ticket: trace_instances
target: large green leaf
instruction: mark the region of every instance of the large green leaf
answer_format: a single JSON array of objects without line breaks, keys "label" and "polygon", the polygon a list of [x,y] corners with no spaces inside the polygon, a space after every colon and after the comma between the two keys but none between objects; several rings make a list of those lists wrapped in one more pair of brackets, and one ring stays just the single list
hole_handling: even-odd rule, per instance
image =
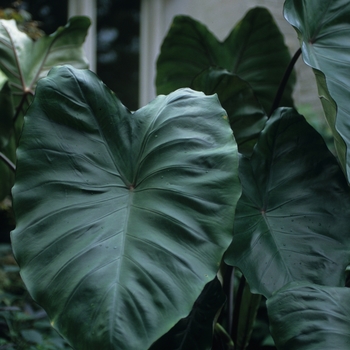
[{"label": "large green leaf", "polygon": [[341,286],[345,284],[344,271],[350,260],[350,242],[349,237],[350,215],[350,191],[342,172],[335,158],[328,150],[321,136],[293,109],[278,109],[269,120],[259,139],[251,159],[242,157],[240,164],[240,176],[242,183],[243,193],[237,207],[233,241],[225,257],[226,262],[234,266],[238,266],[246,277],[253,291],[268,297],[275,291],[291,281],[304,280],[324,285]]},{"label": "large green leaf", "polygon": [[350,348],[350,289],[343,287],[335,287],[323,286],[301,282],[292,282],[272,296],[267,302],[271,333],[278,349],[293,350],[307,350],[330,349],[345,350]]},{"label": "large green leaf", "polygon": [[[90,23],[89,17],[74,17],[70,19],[65,27],[61,27],[54,33],[34,41],[26,34],[18,30],[15,20],[0,20],[0,69],[7,75],[14,97],[14,104],[18,113],[28,106],[31,101],[31,97],[34,93],[35,87],[38,80],[46,75],[51,67],[64,64],[70,64],[78,68],[87,68],[87,62],[82,48]],[[21,131],[21,122],[19,122],[18,130]]]},{"label": "large green leaf", "polygon": [[28,112],[18,152],[17,180],[13,192],[17,225],[11,236],[15,255],[21,268],[21,274],[33,298],[46,309],[53,325],[78,349],[146,349],[170,329],[182,318],[187,317],[205,285],[215,277],[224,252],[230,244],[236,203],[240,195],[240,186],[237,173],[238,161],[236,145],[224,111],[215,96],[209,96],[187,89],[181,89],[167,96],[160,96],[147,106],[132,114],[117,99],[113,93],[90,72],[64,66],[53,69],[47,78],[39,82],[35,99]]},{"label": "large green leaf", "polygon": [[224,304],[226,298],[219,280],[217,278],[207,284],[198,299],[197,299],[189,316],[181,320],[166,334],[155,343],[150,349],[151,350],[207,350],[212,350],[214,325],[215,325],[218,313]]},{"label": "large green leaf", "polygon": [[[160,55],[157,62],[157,71],[156,84],[158,93],[168,93],[180,87],[190,87],[193,79],[204,70],[214,66],[225,69],[232,73],[236,74],[251,85],[258,99],[267,113],[271,109],[273,101],[284,73],[290,61],[290,54],[284,43],[283,37],[268,10],[261,8],[256,8],[249,11],[223,42],[219,42],[215,36],[202,24],[189,17],[183,16],[176,17],[162,45]],[[291,77],[280,105],[289,106],[293,104],[291,96],[295,77]]]},{"label": "large green leaf", "polygon": [[304,62],[314,69],[320,97],[328,122],[331,127],[334,136],[337,153],[344,172],[350,183],[350,154],[349,150],[350,144],[350,89],[350,76],[349,72],[350,60],[350,3],[346,0],[286,0],[284,14],[289,23],[296,29],[301,45]]},{"label": "large green leaf", "polygon": [[260,133],[266,123],[267,117],[262,107],[249,84],[236,75],[225,70],[212,67],[200,73],[192,82],[191,88],[201,91],[207,94],[212,94],[217,93],[221,104],[227,112],[229,118],[231,129],[233,130],[238,147],[240,153],[250,156],[256,143]]}]

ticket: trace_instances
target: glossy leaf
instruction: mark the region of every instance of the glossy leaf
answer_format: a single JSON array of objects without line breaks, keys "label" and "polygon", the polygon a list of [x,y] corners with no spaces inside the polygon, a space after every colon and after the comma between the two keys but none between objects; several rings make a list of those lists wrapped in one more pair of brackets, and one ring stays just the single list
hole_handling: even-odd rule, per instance
[{"label": "glossy leaf", "polygon": [[[53,66],[65,64],[70,64],[78,68],[87,68],[88,65],[82,48],[90,23],[89,17],[74,17],[70,19],[65,27],[61,27],[54,33],[34,41],[26,34],[18,30],[15,20],[0,20],[0,69],[7,75],[13,94],[14,104],[15,108],[21,111],[26,109],[31,101],[31,96],[34,92],[37,81],[46,75]],[[21,119],[20,116],[17,129],[19,133],[21,129]]]},{"label": "glossy leaf", "polygon": [[[183,16],[176,17],[162,45],[160,55],[157,62],[157,71],[156,84],[158,93],[168,93],[180,87],[190,87],[193,79],[197,77],[201,72],[212,67],[224,68],[249,83],[253,89],[255,94],[267,113],[269,112],[282,78],[291,58],[288,49],[284,43],[283,37],[268,10],[261,8],[256,8],[249,11],[245,16],[234,28],[225,40],[221,42],[202,24],[189,17]],[[281,105],[292,107],[293,103],[291,95],[294,83],[294,75],[287,86]]]},{"label": "glossy leaf", "polygon": [[267,305],[271,332],[278,349],[298,350],[325,349],[348,349],[350,345],[350,308],[349,304],[350,294],[350,289],[343,287],[335,287],[323,286],[301,282],[292,282],[279,291],[267,300]]},{"label": "glossy leaf", "polygon": [[28,112],[18,152],[17,180],[13,192],[17,227],[12,233],[13,250],[21,268],[21,275],[34,299],[45,308],[54,326],[78,349],[146,349],[169,330],[181,319],[188,316],[196,300],[206,284],[215,278],[224,252],[230,244],[236,203],[240,195],[240,186],[237,174],[237,148],[225,114],[216,97],[183,88],[167,96],[160,96],[148,105],[132,114],[117,99],[114,94],[89,71],[83,71],[64,66],[53,69],[47,78],[39,81],[35,99]]},{"label": "glossy leaf", "polygon": [[240,176],[242,183],[243,193],[237,207],[233,241],[224,259],[227,263],[240,268],[247,279],[253,292],[262,294],[267,297],[291,281],[304,280],[322,285],[341,286],[345,284],[344,272],[350,258],[349,226],[350,222],[350,192],[342,172],[335,158],[328,150],[321,136],[310,126],[306,123],[305,119],[292,109],[278,109],[269,120],[259,139],[251,159],[242,157],[240,164]]},{"label": "glossy leaf", "polygon": [[334,136],[336,149],[340,162],[349,182],[350,182],[350,154],[349,150],[350,144],[350,107],[349,103],[350,95],[349,89],[350,83],[349,67],[350,63],[350,21],[350,3],[346,0],[286,0],[284,14],[289,23],[296,29],[301,45],[304,61],[314,69],[320,97],[328,122],[331,127]]},{"label": "glossy leaf", "polygon": [[196,301],[188,317],[181,320],[166,334],[155,343],[150,349],[151,350],[207,350],[211,350],[212,348],[214,326],[216,322],[217,314],[224,304],[226,298],[219,280],[217,278],[205,286],[204,290]]},{"label": "glossy leaf", "polygon": [[252,89],[248,83],[241,79],[236,75],[231,73],[226,70],[211,67],[201,73],[192,81],[191,88],[201,91],[207,94],[212,94],[217,93],[221,104],[228,114],[231,128],[233,130],[240,154],[241,153],[246,156],[250,156],[256,143],[260,133],[266,123],[267,117],[260,103],[256,98]]}]

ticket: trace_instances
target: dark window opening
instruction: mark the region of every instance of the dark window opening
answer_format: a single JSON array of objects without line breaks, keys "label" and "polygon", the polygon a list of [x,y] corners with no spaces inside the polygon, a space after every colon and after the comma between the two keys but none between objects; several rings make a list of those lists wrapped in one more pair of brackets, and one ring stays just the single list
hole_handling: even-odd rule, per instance
[{"label": "dark window opening", "polygon": [[139,64],[139,42],[140,20],[140,0],[97,0],[97,73],[101,80],[112,90],[125,106],[132,110],[138,109]]},{"label": "dark window opening", "polygon": [[68,0],[53,1],[43,0],[36,0],[10,1],[0,0],[0,8],[4,9],[7,8],[13,8],[20,11],[23,10],[30,14],[33,21],[39,22],[38,27],[47,34],[50,34],[56,31],[59,26],[64,26],[67,22]]}]

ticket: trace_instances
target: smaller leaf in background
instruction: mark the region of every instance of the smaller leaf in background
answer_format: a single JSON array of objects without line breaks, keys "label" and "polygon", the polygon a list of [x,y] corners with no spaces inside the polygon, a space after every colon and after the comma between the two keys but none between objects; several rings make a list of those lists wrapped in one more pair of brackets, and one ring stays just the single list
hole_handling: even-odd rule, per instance
[{"label": "smaller leaf in background", "polygon": [[[60,28],[54,33],[48,36],[44,36],[34,42],[29,36],[18,29],[15,20],[0,20],[0,104],[1,108],[0,125],[0,151],[10,162],[15,163],[17,142],[22,129],[24,113],[32,101],[32,97],[38,80],[46,75],[51,68],[56,65],[71,64],[78,68],[87,68],[87,63],[82,46],[91,21],[86,17],[72,17],[65,27]],[[0,159],[0,200],[9,194],[14,180],[13,170]]]},{"label": "smaller leaf in background", "polygon": [[193,308],[188,317],[181,320],[166,334],[153,344],[150,350],[206,350],[212,349],[213,333],[214,327],[217,314],[224,304],[226,297],[223,291],[221,284],[216,277],[214,280],[206,285],[203,291],[194,304]]},{"label": "smaller leaf in background", "polygon": [[[160,54],[158,58],[156,84],[158,94],[167,94],[180,87],[190,87],[192,80],[205,70],[214,67],[228,70],[249,83],[266,112],[270,112],[271,107],[285,71],[291,59],[288,49],[284,43],[284,39],[272,16],[265,8],[258,7],[249,11],[244,17],[233,29],[222,43],[201,23],[187,16],[176,16],[162,45]],[[292,92],[296,76],[292,75],[288,82],[281,102],[281,106],[293,106]]]},{"label": "smaller leaf in background", "polygon": [[276,292],[272,297],[267,300],[267,306],[270,323],[270,329],[278,349],[299,350],[322,349],[340,349],[345,350],[350,348],[350,335],[349,331],[350,327],[350,289],[343,287],[333,287],[316,285],[305,282],[292,282]]},{"label": "smaller leaf in background", "polygon": [[86,17],[72,17],[64,27],[60,27],[56,32],[50,35],[41,37],[37,41],[33,41],[29,36],[18,29],[15,20],[0,20],[0,68],[8,78],[9,83],[13,93],[13,100],[15,109],[19,109],[17,132],[20,133],[22,126],[22,121],[23,109],[26,109],[31,101],[31,96],[34,92],[37,81],[46,75],[53,66],[65,64],[70,64],[78,68],[87,68],[88,64],[82,48],[90,23],[90,19]]},{"label": "smaller leaf in background", "polygon": [[36,40],[46,34],[39,28],[39,22],[32,20],[32,15],[26,11],[22,8],[18,9],[16,5],[20,4],[20,1],[13,3],[12,2],[13,9],[12,7],[4,9],[0,8],[0,18],[8,20],[13,19],[16,21],[18,28],[22,31],[26,33],[34,40]]},{"label": "smaller leaf in background", "polygon": [[294,109],[277,109],[267,122],[251,158],[241,157],[240,166],[240,177],[244,191],[237,206],[233,240],[225,256],[225,262],[241,269],[253,292],[262,294],[266,297],[271,296],[273,292],[291,281],[304,280],[324,285],[345,286],[344,271],[350,260],[349,228],[350,224],[350,192],[343,174],[336,160],[327,148],[321,136]]},{"label": "smaller leaf in background", "polygon": [[205,70],[193,79],[190,87],[196,90],[202,91],[206,94],[217,94],[221,104],[227,112],[231,128],[233,130],[238,147],[239,152],[244,155],[249,157],[251,155],[260,133],[266,123],[267,117],[261,105],[255,96],[253,91],[249,84],[236,75],[224,69],[211,68]]},{"label": "smaller leaf in background", "polygon": [[346,0],[286,0],[284,10],[285,19],[296,29],[301,45],[304,62],[313,68],[316,78],[320,97],[326,117],[334,135],[336,150],[344,172],[350,183],[350,106],[349,102],[350,98],[349,88],[350,84],[349,68],[350,64],[350,21],[350,2]]}]

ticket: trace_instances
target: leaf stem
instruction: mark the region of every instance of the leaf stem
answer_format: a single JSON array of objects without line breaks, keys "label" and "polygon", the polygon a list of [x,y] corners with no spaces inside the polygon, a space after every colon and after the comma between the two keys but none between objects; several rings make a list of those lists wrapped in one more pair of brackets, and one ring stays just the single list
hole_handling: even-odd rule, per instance
[{"label": "leaf stem", "polygon": [[285,72],[278,89],[272,106],[270,111],[269,116],[270,117],[274,111],[279,105],[285,89],[287,83],[294,67],[296,62],[300,56],[302,52],[301,48],[299,48],[294,55],[291,60]]},{"label": "leaf stem", "polygon": [[230,334],[233,340],[235,344],[237,340],[237,335],[238,327],[240,312],[241,304],[243,296],[244,288],[245,288],[246,280],[243,274],[242,274],[237,293],[234,309],[232,329],[230,329]]},{"label": "leaf stem", "polygon": [[218,323],[216,323],[214,328],[214,332],[219,335],[219,338],[223,344],[221,344],[223,349],[227,349],[227,346],[229,349],[233,349],[234,348],[234,344],[231,338],[224,328]]},{"label": "leaf stem", "polygon": [[14,163],[1,152],[0,153],[0,159],[14,172],[16,171],[16,167]]},{"label": "leaf stem", "polygon": [[27,101],[27,97],[28,95],[32,95],[34,94],[30,91],[26,91],[28,92],[24,92],[20,102],[16,109],[16,111],[13,120],[13,124],[15,124],[23,108],[26,101]]},{"label": "leaf stem", "polygon": [[232,334],[233,324],[234,304],[234,288],[235,272],[235,268],[233,267],[231,267],[230,272],[229,284],[228,297],[228,329],[230,334]]}]

